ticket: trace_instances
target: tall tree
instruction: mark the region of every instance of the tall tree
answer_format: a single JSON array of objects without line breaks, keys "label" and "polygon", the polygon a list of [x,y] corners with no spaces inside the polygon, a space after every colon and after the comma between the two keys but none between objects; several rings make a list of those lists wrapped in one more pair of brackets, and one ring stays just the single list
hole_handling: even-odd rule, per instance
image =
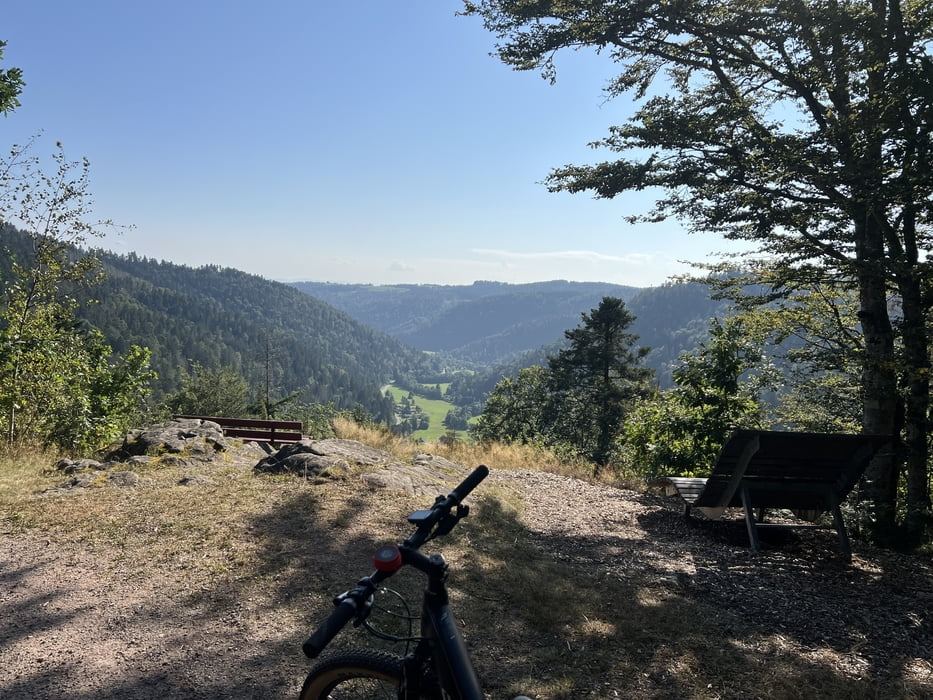
[{"label": "tall tree", "polygon": [[610,462],[614,452],[616,440],[621,431],[624,417],[637,399],[645,396],[653,371],[640,365],[650,348],[633,348],[638,337],[626,331],[635,319],[620,298],[604,297],[596,309],[582,315],[582,325],[564,332],[570,346],[549,359],[552,416],[550,422],[556,435],[568,442],[583,446],[587,457],[596,465],[596,470]]},{"label": "tall tree", "polygon": [[[719,233],[729,239],[756,242],[758,251],[781,275],[779,287],[791,290],[816,279],[850,286],[858,295],[862,341],[862,429],[869,432],[904,436],[907,459],[907,530],[917,534],[930,510],[926,415],[929,408],[929,366],[926,321],[930,267],[921,251],[929,250],[933,191],[933,60],[930,55],[933,6],[913,0],[626,0],[617,3],[589,0],[485,0],[464,3],[466,14],[479,15],[500,40],[496,50],[503,61],[519,70],[540,69],[549,80],[556,76],[554,59],[561,49],[589,47],[608,54],[619,70],[607,87],[611,97],[630,93],[643,104],[633,117],[596,144],[627,157],[588,166],[565,166],[554,171],[548,179],[551,190],[590,191],[607,198],[625,191],[657,186],[663,193],[647,221],[672,216],[690,222],[694,230]],[[894,530],[897,501],[898,462],[893,454],[875,461],[867,474],[873,506],[874,532],[880,539]],[[899,329],[903,346],[904,420],[899,419],[898,366],[894,342]],[[897,330],[889,314],[890,290],[898,295],[903,313]]]}]

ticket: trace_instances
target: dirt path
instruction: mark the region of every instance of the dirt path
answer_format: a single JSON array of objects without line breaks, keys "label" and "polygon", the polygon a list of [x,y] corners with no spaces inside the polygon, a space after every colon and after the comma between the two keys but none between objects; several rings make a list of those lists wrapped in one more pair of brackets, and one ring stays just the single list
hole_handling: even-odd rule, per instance
[{"label": "dirt path", "polygon": [[[133,700],[194,700],[200,698],[296,698],[307,664],[299,649],[309,622],[302,614],[302,601],[270,601],[260,594],[228,598],[224,590],[187,582],[184,571],[164,571],[142,578],[123,563],[119,550],[89,551],[66,538],[46,539],[29,532],[0,533],[0,695],[6,700],[49,698]],[[843,675],[902,673],[933,694],[932,573],[928,561],[857,547],[853,566],[825,566],[826,540],[816,547],[806,540],[792,541],[758,559],[750,556],[741,541],[741,531],[725,525],[690,526],[662,500],[542,472],[495,473],[493,481],[522,495],[527,536],[549,556],[555,556],[586,575],[637,581],[643,588],[699,600],[785,633],[786,644],[824,664],[828,653]]]}]

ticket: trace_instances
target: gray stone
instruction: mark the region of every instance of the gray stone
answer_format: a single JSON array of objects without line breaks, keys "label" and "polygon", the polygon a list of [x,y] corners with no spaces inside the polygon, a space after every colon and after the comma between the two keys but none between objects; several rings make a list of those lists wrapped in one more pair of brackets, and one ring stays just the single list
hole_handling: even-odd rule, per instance
[{"label": "gray stone", "polygon": [[110,455],[112,458],[123,459],[136,455],[181,454],[193,454],[199,458],[206,457],[212,453],[226,451],[230,446],[228,439],[224,437],[221,427],[216,423],[199,419],[176,419],[152,425],[140,430],[132,430],[127,433],[121,446]]},{"label": "gray stone", "polygon": [[181,479],[178,483],[179,486],[196,487],[214,486],[214,481],[205,475],[195,474],[196,475],[187,476]]},{"label": "gray stone", "polygon": [[331,438],[313,441],[309,440],[297,444],[309,444],[312,453],[324,456],[338,456],[356,464],[369,465],[387,464],[395,460],[394,456],[384,451],[370,447],[355,440]]},{"label": "gray stone", "polygon": [[89,470],[101,470],[102,464],[96,460],[85,458],[76,460],[62,459],[56,465],[56,469],[70,475]]},{"label": "gray stone", "polygon": [[385,464],[395,459],[391,454],[367,446],[355,440],[327,439],[325,440],[304,440],[283,447],[275,453],[264,458],[254,467],[257,472],[268,473],[292,473],[316,477],[326,472],[345,472],[351,463],[366,465]]},{"label": "gray stone", "polygon": [[139,475],[132,471],[111,471],[108,475],[108,482],[112,485],[125,488],[130,488],[139,486],[142,480]]},{"label": "gray stone", "polygon": [[403,491],[418,496],[433,497],[446,494],[461,481],[466,472],[466,468],[442,458],[435,458],[443,461],[445,470],[452,473],[445,473],[437,469],[433,459],[428,460],[422,459],[420,463],[408,464],[400,462],[394,462],[381,469],[364,473],[360,478],[370,486],[376,488],[385,488]]}]

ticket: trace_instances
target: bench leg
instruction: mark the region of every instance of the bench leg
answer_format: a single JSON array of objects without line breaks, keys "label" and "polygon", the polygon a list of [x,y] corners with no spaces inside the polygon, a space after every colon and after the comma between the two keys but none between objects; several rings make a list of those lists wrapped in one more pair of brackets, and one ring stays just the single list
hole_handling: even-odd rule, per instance
[{"label": "bench leg", "polygon": [[740,491],[744,509],[746,523],[751,547],[755,552],[760,551],[760,543],[758,535],[757,526],[747,485],[743,483],[740,488]]},{"label": "bench leg", "polygon": [[846,559],[851,560],[851,548],[850,543],[842,516],[840,506],[838,501],[835,497],[831,497],[831,510],[833,517],[835,528],[837,532],[841,549]]}]

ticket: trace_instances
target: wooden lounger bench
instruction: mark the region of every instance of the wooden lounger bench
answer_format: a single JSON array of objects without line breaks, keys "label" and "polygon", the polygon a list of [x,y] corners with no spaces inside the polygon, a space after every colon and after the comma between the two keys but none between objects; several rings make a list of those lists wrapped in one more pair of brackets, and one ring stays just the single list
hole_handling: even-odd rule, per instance
[{"label": "wooden lounger bench", "polygon": [[821,527],[817,525],[795,525],[763,523],[766,509],[788,509],[803,520],[815,521],[820,514],[830,511],[843,553],[850,557],[851,550],[840,508],[841,503],[853,488],[876,453],[892,440],[889,436],[737,430],[723,447],[708,478],[665,477],[655,480],[652,484],[665,487],[667,495],[679,495],[685,502],[685,516],[695,508],[711,519],[719,519],[727,508],[743,507],[751,548],[760,550],[758,530],[771,527]]},{"label": "wooden lounger bench", "polygon": [[301,421],[294,421],[232,418],[188,415],[175,415],[174,418],[185,419],[197,419],[215,422],[222,427],[225,436],[251,441],[275,443],[296,443],[303,439]]}]

